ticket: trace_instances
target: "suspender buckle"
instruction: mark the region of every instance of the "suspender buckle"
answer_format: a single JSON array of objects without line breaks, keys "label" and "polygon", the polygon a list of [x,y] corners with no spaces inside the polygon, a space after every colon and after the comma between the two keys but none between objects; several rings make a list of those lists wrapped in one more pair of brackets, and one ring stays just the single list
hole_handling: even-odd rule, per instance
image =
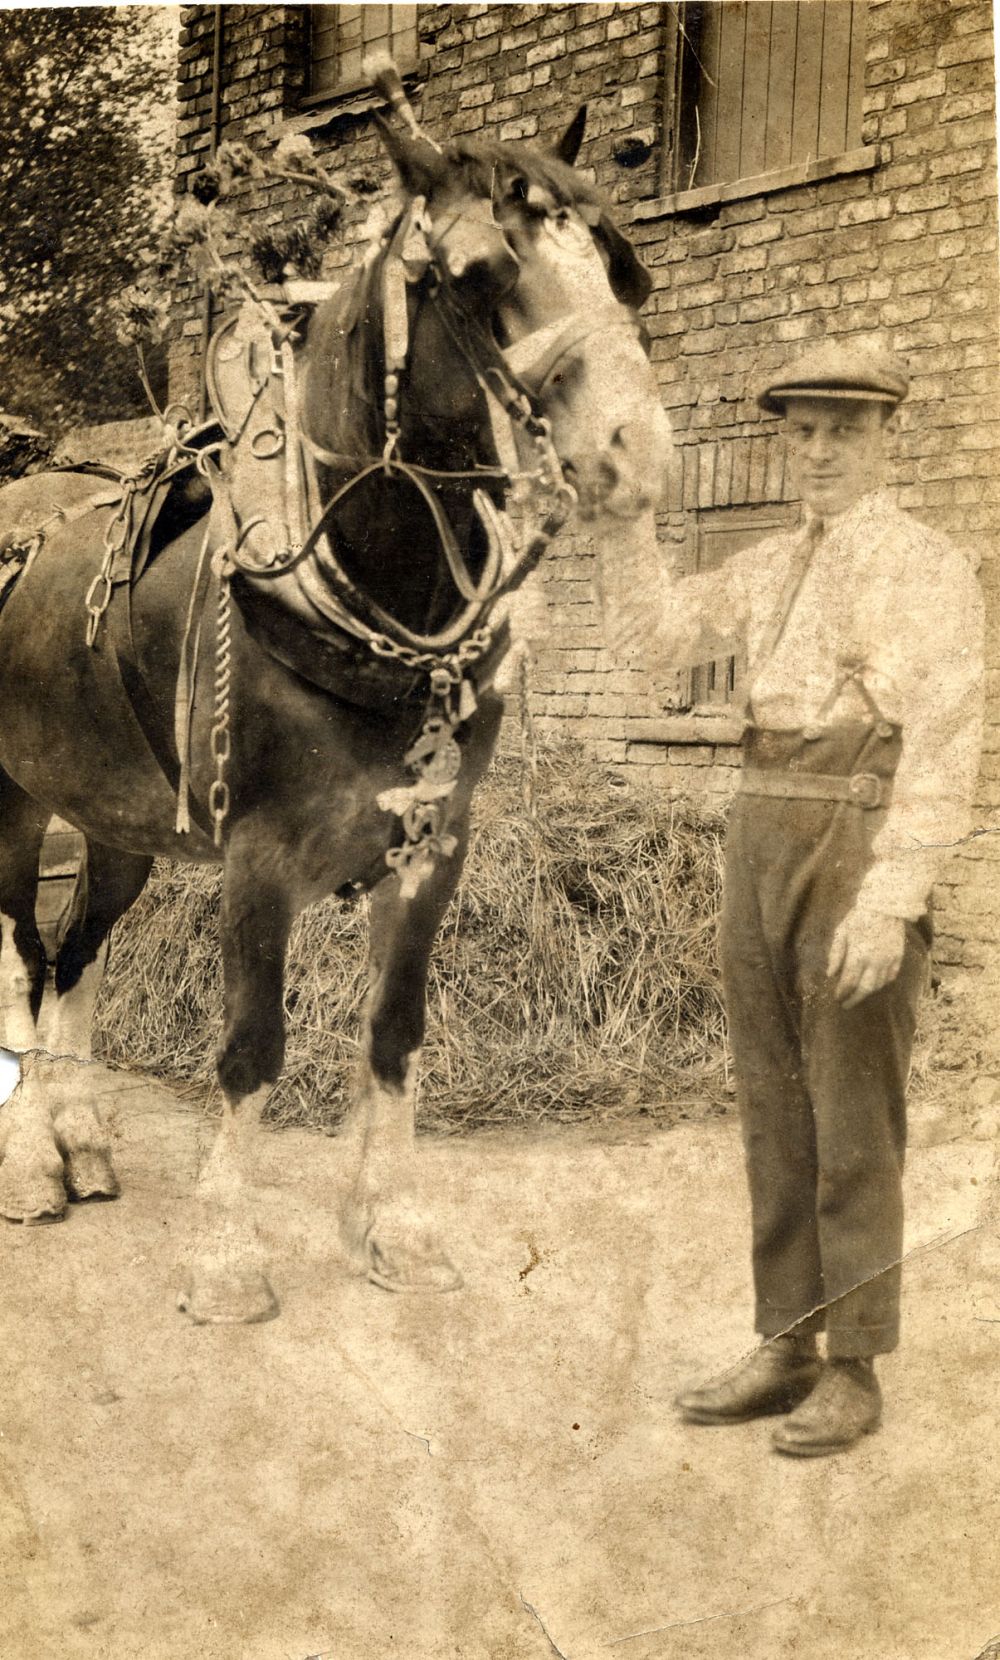
[{"label": "suspender buckle", "polygon": [[873,773],[862,772],[852,774],[848,782],[849,797],[857,805],[867,810],[876,809],[882,804],[883,792],[883,780]]}]

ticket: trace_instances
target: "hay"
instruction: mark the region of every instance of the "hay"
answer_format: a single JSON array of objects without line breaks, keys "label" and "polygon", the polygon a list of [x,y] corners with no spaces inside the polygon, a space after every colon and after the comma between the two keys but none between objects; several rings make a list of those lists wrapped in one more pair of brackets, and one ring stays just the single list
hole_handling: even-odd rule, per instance
[{"label": "hay", "polygon": [[[421,1127],[444,1133],[499,1126],[616,1119],[639,1113],[663,1123],[725,1106],[724,1024],[715,957],[715,930],[721,879],[721,823],[565,746],[532,759],[532,790],[520,755],[501,755],[476,797],[476,830],[463,881],[439,934],[431,972],[420,1113]],[[201,1087],[211,1084],[221,1018],[221,976],[217,938],[218,873],[164,864],[156,869],[145,894],[116,930],[111,962],[98,1009],[98,1044],[106,1058]],[[366,900],[351,906],[328,900],[300,917],[290,944],[287,978],[288,1054],[268,1115],[277,1121],[330,1129],[343,1111],[356,1058],[358,1025],[366,978]]]}]

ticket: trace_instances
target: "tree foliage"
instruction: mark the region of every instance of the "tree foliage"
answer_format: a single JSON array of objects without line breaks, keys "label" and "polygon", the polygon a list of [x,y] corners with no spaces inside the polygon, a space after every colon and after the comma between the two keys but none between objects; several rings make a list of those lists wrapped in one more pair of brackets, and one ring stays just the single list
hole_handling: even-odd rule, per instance
[{"label": "tree foliage", "polygon": [[5,8],[0,19],[0,405],[52,431],[81,420],[110,419],[145,407],[132,350],[117,338],[114,300],[154,250],[167,200],[172,151],[174,15],[166,6],[122,6]]}]

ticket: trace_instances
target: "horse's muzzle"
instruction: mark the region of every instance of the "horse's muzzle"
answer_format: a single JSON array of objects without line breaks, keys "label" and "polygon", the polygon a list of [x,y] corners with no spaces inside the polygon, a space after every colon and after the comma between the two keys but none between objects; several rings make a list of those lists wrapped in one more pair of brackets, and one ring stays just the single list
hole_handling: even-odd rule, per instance
[{"label": "horse's muzzle", "polygon": [[564,471],[578,493],[580,517],[586,522],[605,517],[630,521],[657,506],[664,492],[670,443],[669,426],[664,416],[662,426],[657,422],[629,421],[618,427],[605,448],[586,452],[567,461]]}]

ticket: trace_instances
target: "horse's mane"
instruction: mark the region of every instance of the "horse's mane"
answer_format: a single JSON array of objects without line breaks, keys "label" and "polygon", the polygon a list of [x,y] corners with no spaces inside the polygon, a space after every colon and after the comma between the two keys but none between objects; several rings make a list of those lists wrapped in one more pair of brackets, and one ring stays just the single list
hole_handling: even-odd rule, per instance
[{"label": "horse's mane", "polygon": [[488,143],[460,140],[451,143],[444,152],[449,165],[462,175],[469,190],[482,195],[491,196],[497,173],[519,174],[549,190],[559,205],[578,209],[591,228],[594,238],[603,248],[607,258],[609,281],[618,300],[637,310],[648,297],[652,281],[630,243],[617,226],[608,200],[584,175],[552,153],[517,143]]},{"label": "horse's mane", "polygon": [[579,171],[560,160],[556,155],[518,143],[486,143],[459,139],[449,144],[444,152],[450,168],[460,175],[470,193],[491,196],[496,172],[519,173],[549,190],[560,204],[570,206],[589,205],[603,214],[610,213],[610,205],[601,193]]}]

